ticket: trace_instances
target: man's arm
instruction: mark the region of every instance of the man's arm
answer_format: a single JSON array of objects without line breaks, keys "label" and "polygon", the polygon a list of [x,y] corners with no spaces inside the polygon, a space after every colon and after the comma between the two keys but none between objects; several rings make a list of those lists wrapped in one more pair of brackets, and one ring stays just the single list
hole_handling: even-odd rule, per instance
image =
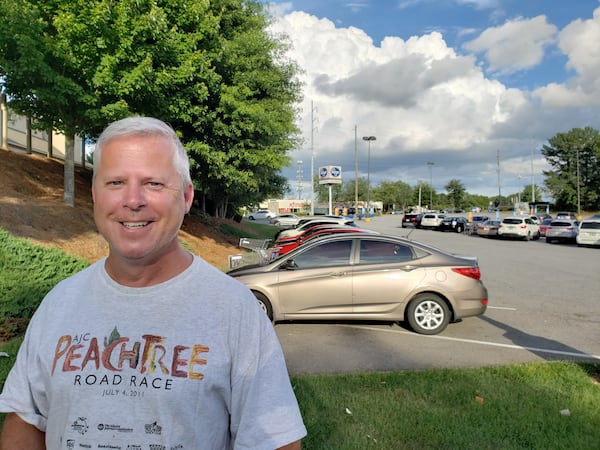
[{"label": "man's arm", "polygon": [[16,413],[9,413],[5,419],[0,439],[0,450],[45,450],[45,434],[35,427],[25,422]]},{"label": "man's arm", "polygon": [[[294,442],[293,442],[277,449],[278,450],[301,450],[301,441],[299,440]],[[4,450],[3,448],[0,450]]]}]

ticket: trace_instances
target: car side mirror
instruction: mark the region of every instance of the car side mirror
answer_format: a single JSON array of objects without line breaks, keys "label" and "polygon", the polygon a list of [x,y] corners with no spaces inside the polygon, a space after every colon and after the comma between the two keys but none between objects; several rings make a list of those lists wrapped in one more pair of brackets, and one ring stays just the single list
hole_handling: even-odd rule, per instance
[{"label": "car side mirror", "polygon": [[297,267],[293,259],[287,259],[280,267],[281,269],[288,270],[295,270]]}]

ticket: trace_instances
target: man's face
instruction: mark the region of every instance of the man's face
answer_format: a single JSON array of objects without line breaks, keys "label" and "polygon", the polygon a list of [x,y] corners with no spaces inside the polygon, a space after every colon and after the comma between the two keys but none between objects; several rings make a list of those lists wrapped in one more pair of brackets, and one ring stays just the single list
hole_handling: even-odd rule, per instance
[{"label": "man's face", "polygon": [[190,209],[193,198],[193,185],[183,188],[181,179],[173,165],[174,144],[167,138],[162,136],[124,136],[109,141],[103,149],[92,190],[95,222],[100,232],[110,244],[110,258],[118,258],[123,264],[140,264],[155,263],[178,248],[177,236],[184,216]]}]

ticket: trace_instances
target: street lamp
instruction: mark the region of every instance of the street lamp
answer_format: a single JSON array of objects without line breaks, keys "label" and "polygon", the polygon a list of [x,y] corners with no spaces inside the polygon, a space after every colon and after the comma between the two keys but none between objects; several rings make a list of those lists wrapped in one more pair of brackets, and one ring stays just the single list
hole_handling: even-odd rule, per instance
[{"label": "street lamp", "polygon": [[580,173],[579,152],[579,147],[577,147],[576,150],[576,166],[577,188],[577,211],[578,219],[580,218],[581,214],[581,204],[580,183]]},{"label": "street lamp", "polygon": [[433,210],[432,193],[433,189],[432,176],[432,168],[434,164],[434,162],[427,162],[428,168],[429,166],[430,178],[430,200],[429,209],[432,210]]},{"label": "street lamp", "polygon": [[375,141],[377,137],[373,136],[363,136],[363,138],[362,139],[368,142],[368,163],[367,168],[368,172],[367,177],[367,214],[370,215],[370,155],[371,141]]}]

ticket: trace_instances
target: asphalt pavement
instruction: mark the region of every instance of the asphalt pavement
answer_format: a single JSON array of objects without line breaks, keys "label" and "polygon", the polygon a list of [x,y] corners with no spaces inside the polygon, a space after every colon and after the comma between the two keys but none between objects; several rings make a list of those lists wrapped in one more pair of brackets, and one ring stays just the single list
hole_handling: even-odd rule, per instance
[{"label": "asphalt pavement", "polygon": [[290,374],[305,374],[425,369],[431,368],[472,367],[557,359],[600,361],[600,249],[578,247],[573,244],[547,244],[543,238],[537,241],[508,241],[454,233],[401,228],[401,215],[390,215],[357,222],[360,227],[387,234],[404,236],[456,253],[478,257],[484,283],[489,291],[489,306],[484,316],[465,318],[462,322],[451,324],[441,335],[425,336],[416,334],[403,324],[371,322],[287,322],[275,324],[275,328],[283,347]]}]

